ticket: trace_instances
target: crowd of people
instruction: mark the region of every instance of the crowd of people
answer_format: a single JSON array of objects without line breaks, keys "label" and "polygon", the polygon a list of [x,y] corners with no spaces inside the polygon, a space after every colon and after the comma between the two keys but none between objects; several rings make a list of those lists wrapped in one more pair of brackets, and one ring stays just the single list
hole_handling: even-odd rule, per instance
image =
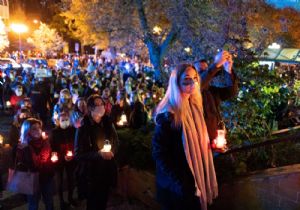
[{"label": "crowd of people", "polygon": [[[196,61],[195,66],[184,64],[179,66],[172,71],[166,94],[162,83],[155,80],[152,69],[135,59],[108,59],[103,57],[73,56],[65,56],[52,71],[52,77],[37,77],[33,69],[17,72],[12,69],[4,69],[1,76],[1,99],[5,109],[9,109],[14,115],[14,120],[7,140],[13,149],[13,163],[17,170],[39,172],[39,190],[28,198],[29,210],[37,210],[41,196],[47,210],[53,209],[54,176],[57,179],[61,210],[79,205],[78,201],[87,199],[87,209],[105,209],[111,188],[116,185],[118,167],[115,158],[118,151],[119,140],[116,130],[126,125],[132,129],[139,129],[151,122],[156,122],[156,127],[153,142],[153,155],[157,169],[157,182],[162,205],[167,209],[181,209],[189,205],[193,209],[206,209],[206,203],[211,201],[217,194],[217,187],[210,145],[216,137],[218,127],[223,126],[219,111],[220,102],[234,96],[237,91],[237,79],[232,67],[233,62],[231,54],[225,51],[217,54],[213,64],[209,68],[206,60]],[[64,181],[67,181],[68,197],[64,198],[63,191]],[[205,168],[200,169],[194,165],[199,164]],[[198,163],[193,156],[203,160]],[[74,188],[78,189],[75,200]],[[191,143],[197,138],[196,144]],[[203,177],[210,177],[206,181]]]}]

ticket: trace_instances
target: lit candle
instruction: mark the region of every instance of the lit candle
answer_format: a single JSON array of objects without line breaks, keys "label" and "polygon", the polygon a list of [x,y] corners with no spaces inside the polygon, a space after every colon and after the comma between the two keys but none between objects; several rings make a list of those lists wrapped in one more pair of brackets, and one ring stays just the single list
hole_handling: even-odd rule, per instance
[{"label": "lit candle", "polygon": [[10,101],[6,101],[6,105],[9,109],[11,106],[11,105]]},{"label": "lit candle", "polygon": [[118,123],[117,121],[117,125],[122,126],[124,125],[123,121],[121,119]]},{"label": "lit candle", "polygon": [[66,156],[68,157],[72,157],[73,155],[72,151],[70,150],[68,150]]},{"label": "lit candle", "polygon": [[122,114],[121,116],[121,120],[123,123],[127,123],[127,118],[125,114]]},{"label": "lit candle", "polygon": [[216,148],[220,149],[224,149],[225,145],[227,144],[225,136],[226,135],[226,131],[224,130],[217,130],[218,135],[216,139],[214,141]]},{"label": "lit candle", "polygon": [[47,132],[42,132],[42,138],[45,139],[47,138],[46,133]]},{"label": "lit candle", "polygon": [[4,136],[0,135],[0,146],[2,146],[4,141],[3,142],[3,137]]},{"label": "lit candle", "polygon": [[109,140],[105,140],[105,142],[102,150],[100,151],[105,152],[110,152],[111,150],[111,145]]},{"label": "lit candle", "polygon": [[53,162],[57,162],[58,161],[58,157],[57,152],[52,152],[51,155],[51,161]]},{"label": "lit candle", "polygon": [[117,123],[117,125],[121,126],[125,126],[123,125],[127,124],[127,118],[125,114],[122,114],[120,119]]},{"label": "lit candle", "polygon": [[59,94],[57,93],[55,93],[54,96],[54,98],[59,98]]},{"label": "lit candle", "polygon": [[153,98],[155,99],[156,98],[156,94],[153,94]]}]

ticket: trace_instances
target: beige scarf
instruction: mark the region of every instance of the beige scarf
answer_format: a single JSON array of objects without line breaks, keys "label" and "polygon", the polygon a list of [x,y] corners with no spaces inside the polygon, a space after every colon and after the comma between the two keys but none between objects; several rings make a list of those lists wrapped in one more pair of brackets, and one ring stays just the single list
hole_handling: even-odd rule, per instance
[{"label": "beige scarf", "polygon": [[209,139],[205,122],[202,112],[198,106],[192,103],[187,103],[187,106],[183,109],[186,113],[182,123],[183,129],[183,142],[186,158],[190,169],[194,177],[196,189],[197,189],[196,196],[200,197],[200,199],[202,210],[207,210],[207,203],[211,204],[213,199],[218,196],[218,188],[214,166],[212,153],[209,141]]}]

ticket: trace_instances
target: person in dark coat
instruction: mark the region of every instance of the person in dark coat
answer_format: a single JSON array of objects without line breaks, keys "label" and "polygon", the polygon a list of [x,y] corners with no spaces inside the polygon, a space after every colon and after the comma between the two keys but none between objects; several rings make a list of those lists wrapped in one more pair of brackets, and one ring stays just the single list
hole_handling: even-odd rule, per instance
[{"label": "person in dark coat", "polygon": [[38,113],[39,117],[42,121],[45,126],[47,125],[48,110],[47,105],[49,102],[50,97],[49,96],[46,91],[42,82],[33,81],[32,88],[31,86],[30,94],[29,96],[32,102],[32,108],[35,113]]},{"label": "person in dark coat", "polygon": [[[118,139],[116,131],[108,116],[105,115],[105,111],[104,102],[100,96],[95,94],[89,97],[87,103],[89,114],[84,117],[82,125],[76,130],[75,141],[75,158],[78,162],[78,166],[76,170],[77,182],[79,194],[79,198],[87,198],[87,210],[105,210],[109,194],[109,190],[116,184],[117,172],[117,168],[114,156],[116,154],[118,146]],[[110,144],[111,150],[107,149],[108,145],[104,148],[106,140],[108,140]]]},{"label": "person in dark coat", "polygon": [[130,118],[131,109],[129,104],[126,100],[126,91],[124,90],[120,91],[118,91],[117,95],[117,99],[115,104],[112,107],[111,114],[110,116],[112,121],[116,127],[118,126],[117,124],[120,120],[122,115],[125,114],[127,121],[128,122]]},{"label": "person in dark coat", "polygon": [[[76,206],[76,204],[73,198],[73,192],[75,187],[74,172],[76,165],[74,158],[74,146],[75,132],[75,128],[71,126],[70,118],[68,112],[61,112],[58,119],[59,123],[57,127],[52,130],[52,136],[51,145],[53,152],[57,152],[58,156],[58,160],[56,169],[58,177],[58,188],[59,192],[60,206],[62,210],[67,209],[69,205]],[[63,190],[64,184],[64,171],[66,171],[66,178],[68,190],[68,203],[65,202],[63,195],[64,189]]]},{"label": "person in dark coat", "polygon": [[11,126],[9,132],[8,142],[12,148],[12,155],[13,161],[14,163],[16,152],[17,146],[19,142],[20,138],[20,133],[22,124],[24,121],[32,116],[29,110],[25,108],[20,108],[14,117],[14,121]]},{"label": "person in dark coat", "polygon": [[23,91],[23,87],[20,85],[16,85],[14,88],[14,93],[10,98],[10,102],[14,112],[15,114],[21,106],[21,103],[25,97],[25,95]]},{"label": "person in dark coat", "polygon": [[212,154],[203,113],[201,95],[199,87],[200,78],[194,66],[187,64],[181,64],[172,72],[169,81],[169,85],[166,94],[156,109],[156,118],[155,116],[156,125],[152,143],[152,155],[156,165],[157,200],[162,206],[164,210],[207,210],[207,203],[211,203],[218,193],[218,189]]},{"label": "person in dark coat", "polygon": [[18,145],[16,155],[16,170],[24,171],[39,172],[39,187],[37,193],[27,196],[28,200],[28,210],[39,210],[39,201],[42,195],[46,210],[53,210],[53,190],[54,166],[51,160],[51,148],[48,140],[42,138],[42,122],[39,120],[33,118],[29,118],[23,122],[21,129],[20,143]]},{"label": "person in dark coat", "polygon": [[237,94],[238,90],[238,79],[232,68],[233,64],[232,56],[228,51],[223,51],[217,54],[215,59],[215,63],[208,67],[207,60],[200,60],[198,64],[199,64],[199,73],[201,77],[201,89],[203,100],[204,115],[210,139],[212,142],[217,136],[217,129],[223,129],[225,125],[224,124],[221,115],[220,110],[220,106],[221,102],[229,99],[233,97]]},{"label": "person in dark coat", "polygon": [[137,102],[134,102],[133,109],[130,115],[129,124],[130,127],[136,129],[143,127],[141,126],[146,126],[147,122],[147,120],[148,116],[143,103],[139,101],[135,101]]}]

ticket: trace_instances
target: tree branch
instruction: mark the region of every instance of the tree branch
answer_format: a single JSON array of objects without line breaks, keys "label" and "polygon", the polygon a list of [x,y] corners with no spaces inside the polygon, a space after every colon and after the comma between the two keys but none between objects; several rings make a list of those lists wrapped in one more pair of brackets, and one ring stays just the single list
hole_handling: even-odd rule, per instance
[{"label": "tree branch", "polygon": [[140,23],[141,27],[144,32],[144,41],[146,45],[153,45],[154,43],[150,29],[148,25],[148,23],[145,12],[143,4],[143,0],[136,0],[136,3],[139,16]]},{"label": "tree branch", "polygon": [[166,52],[171,43],[175,40],[177,36],[177,32],[178,32],[175,26],[172,26],[172,27],[166,38],[163,42],[160,47],[160,52],[162,57]]}]

